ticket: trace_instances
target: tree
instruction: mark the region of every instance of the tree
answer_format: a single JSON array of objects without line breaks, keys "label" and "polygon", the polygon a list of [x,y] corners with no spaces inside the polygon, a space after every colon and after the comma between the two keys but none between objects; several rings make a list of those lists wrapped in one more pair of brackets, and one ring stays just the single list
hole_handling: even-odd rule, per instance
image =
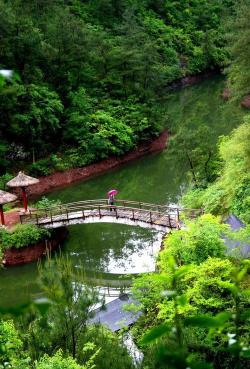
[{"label": "tree", "polygon": [[34,359],[38,358],[41,354],[46,353],[54,354],[58,347],[62,348],[63,352],[70,354],[74,359],[82,349],[81,341],[83,336],[86,331],[87,322],[94,314],[93,309],[93,305],[99,301],[98,292],[92,288],[87,286],[83,272],[79,268],[77,272],[68,259],[58,258],[55,260],[48,259],[47,263],[40,270],[40,280],[41,286],[46,295],[53,303],[49,309],[45,317],[36,320],[30,324],[28,340],[31,354]]},{"label": "tree", "polygon": [[20,90],[17,103],[19,106],[20,112],[16,113],[15,119],[18,124],[20,132],[19,137],[26,146],[30,146],[30,140],[31,143],[33,162],[35,162],[35,153],[40,154],[46,152],[46,149],[41,146],[46,145],[46,141],[50,138],[52,134],[58,134],[60,126],[60,116],[63,110],[63,106],[57,93],[51,90],[46,86],[40,86],[31,84]]},{"label": "tree", "polygon": [[235,98],[239,98],[250,93],[250,74],[249,67],[250,49],[249,45],[250,31],[249,17],[250,17],[250,0],[242,0],[236,4],[234,8],[234,13],[227,25],[228,34],[227,34],[229,57],[229,65],[226,70],[228,75],[229,87],[231,96]]},{"label": "tree", "polygon": [[250,121],[249,116],[246,116],[242,124],[237,128],[233,130],[229,136],[221,137],[219,144],[219,153],[221,160],[221,165],[220,174],[216,181],[212,182],[207,189],[198,191],[197,192],[193,191],[189,196],[185,196],[184,201],[188,206],[197,205],[214,214],[224,214],[230,211],[234,211],[235,214],[241,217],[244,221],[249,222],[250,218],[249,209],[249,186],[250,152],[249,148],[250,132]]}]

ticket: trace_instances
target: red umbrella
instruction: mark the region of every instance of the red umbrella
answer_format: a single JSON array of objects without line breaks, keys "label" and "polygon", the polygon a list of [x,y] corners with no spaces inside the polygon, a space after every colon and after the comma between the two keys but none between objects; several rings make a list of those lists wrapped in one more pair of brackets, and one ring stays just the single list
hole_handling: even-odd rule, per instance
[{"label": "red umbrella", "polygon": [[113,189],[108,192],[108,196],[113,196],[118,194],[118,190],[114,189]]}]

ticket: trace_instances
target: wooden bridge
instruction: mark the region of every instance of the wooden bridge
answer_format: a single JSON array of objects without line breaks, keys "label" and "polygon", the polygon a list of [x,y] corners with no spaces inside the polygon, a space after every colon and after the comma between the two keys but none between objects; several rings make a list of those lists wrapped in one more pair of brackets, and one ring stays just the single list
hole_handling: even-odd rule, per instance
[{"label": "wooden bridge", "polygon": [[101,199],[97,200],[92,200],[82,201],[59,205],[48,208],[30,210],[24,214],[19,215],[21,224],[28,223],[34,224],[48,228],[55,228],[67,225],[75,224],[104,222],[137,225],[146,228],[152,228],[163,231],[180,228],[180,219],[182,213],[192,218],[200,214],[202,210],[192,209],[181,209],[176,207],[124,200],[116,200],[114,205],[107,205],[107,199]]}]

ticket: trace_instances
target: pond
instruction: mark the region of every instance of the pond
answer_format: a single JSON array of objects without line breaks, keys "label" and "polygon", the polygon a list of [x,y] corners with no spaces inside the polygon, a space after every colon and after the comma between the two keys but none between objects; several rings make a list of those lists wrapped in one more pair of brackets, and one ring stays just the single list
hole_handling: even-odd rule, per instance
[{"label": "pond", "polygon": [[[155,269],[155,257],[160,245],[160,237],[158,232],[142,228],[116,224],[101,223],[97,224],[74,225],[69,227],[69,236],[61,248],[61,253],[69,255],[75,267],[82,267],[89,277],[100,278],[107,280],[119,280],[127,274],[151,271]],[[166,148],[163,152],[147,156],[87,181],[81,182],[59,190],[46,196],[51,199],[59,199],[64,203],[82,200],[105,198],[108,190],[116,187],[119,191],[118,198],[161,204],[176,204],[189,184],[188,163],[178,152],[178,159]],[[195,131],[192,121],[199,119],[200,124],[205,125],[207,129],[208,139],[216,144],[219,135],[227,134],[239,124],[243,113],[241,109],[224,102],[220,96],[223,89],[224,81],[222,77],[218,76],[194,86],[173,92],[166,102],[166,110],[170,127],[180,127],[185,124]],[[0,301],[2,305],[8,306],[24,302],[39,293],[39,288],[36,282],[37,274],[37,263],[0,270]]]}]

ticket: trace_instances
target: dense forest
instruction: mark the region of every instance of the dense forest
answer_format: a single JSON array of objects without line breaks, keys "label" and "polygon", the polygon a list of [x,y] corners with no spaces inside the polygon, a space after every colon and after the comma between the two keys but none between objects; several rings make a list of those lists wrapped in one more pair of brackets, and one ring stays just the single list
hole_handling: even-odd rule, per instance
[{"label": "dense forest", "polygon": [[36,175],[45,175],[55,170],[63,170],[70,167],[78,167],[111,155],[120,155],[134,147],[139,142],[154,136],[167,126],[167,118],[164,112],[164,101],[168,87],[171,83],[184,77],[208,70],[219,70],[227,63],[228,53],[225,46],[225,32],[222,25],[222,20],[227,14],[233,12],[233,0],[224,0],[167,2],[163,0],[154,1],[120,0],[63,1],[59,0],[44,1],[0,0],[0,35],[1,39],[0,60],[1,69],[15,70],[14,79],[5,81],[0,97],[1,120],[0,135],[0,169],[3,175],[7,168],[15,170],[25,165],[30,173]]},{"label": "dense forest", "polygon": [[[246,109],[241,124],[227,136],[220,137],[215,151],[210,154],[207,136],[198,123],[193,128],[199,133],[195,138],[189,126],[174,128],[165,113],[164,102],[173,87],[181,78],[207,71],[224,71],[230,95],[228,104],[240,104],[241,99],[250,93],[249,46],[250,28],[250,1],[208,0],[154,0],[28,0],[0,0],[1,69],[14,70],[12,79],[1,78],[0,96],[0,167],[3,181],[16,168],[23,168],[35,175],[45,175],[55,171],[84,165],[113,155],[120,155],[133,148],[140,142],[154,137],[164,128],[169,127],[171,131],[169,149],[178,161],[177,145],[189,165],[190,187],[181,199],[182,205],[192,208],[203,208],[205,214],[196,219],[182,219],[186,226],[167,235],[157,261],[158,272],[140,275],[133,280],[132,293],[136,303],[127,306],[128,310],[143,313],[129,331],[144,356],[142,362],[135,362],[122,343],[123,331],[115,334],[100,325],[89,325],[95,303],[103,303],[94,289],[88,285],[84,274],[61,256],[50,258],[43,264],[39,264],[39,282],[44,298],[7,309],[0,304],[0,369],[250,369],[250,261],[240,253],[240,246],[250,242],[250,118]],[[46,231],[29,226],[21,226],[14,232],[0,231],[0,246],[13,242],[20,246],[45,236]],[[240,231],[235,232],[221,220],[230,213],[237,215],[244,226]],[[225,239],[236,242],[238,247],[231,252],[226,251]],[[197,137],[201,139],[202,145],[198,146]]]}]

